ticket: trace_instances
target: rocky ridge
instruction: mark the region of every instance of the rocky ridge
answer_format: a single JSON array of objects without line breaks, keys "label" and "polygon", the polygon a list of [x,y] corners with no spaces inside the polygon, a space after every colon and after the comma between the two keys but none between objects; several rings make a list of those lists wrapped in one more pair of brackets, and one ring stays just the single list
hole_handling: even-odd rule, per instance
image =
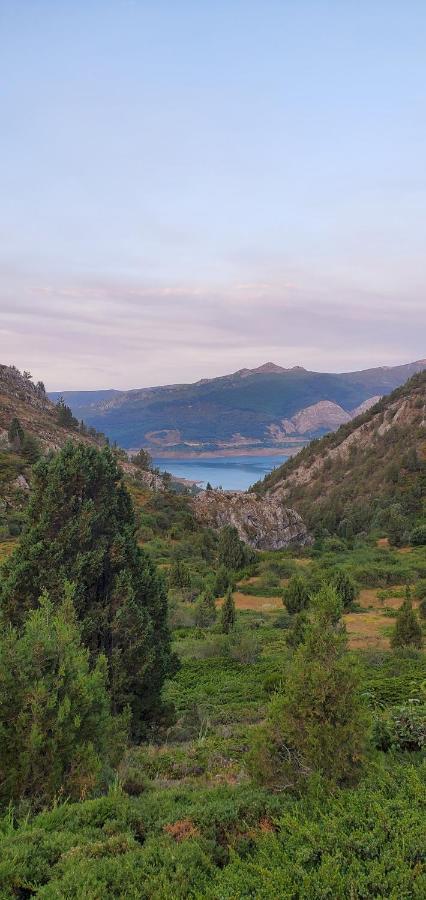
[{"label": "rocky ridge", "polygon": [[193,507],[197,520],[202,524],[217,529],[230,525],[236,528],[241,540],[256,549],[269,550],[280,549],[293,545],[307,545],[311,543],[311,538],[301,518],[295,510],[287,508],[280,499],[259,497],[256,493],[209,490],[201,493],[193,500]]}]

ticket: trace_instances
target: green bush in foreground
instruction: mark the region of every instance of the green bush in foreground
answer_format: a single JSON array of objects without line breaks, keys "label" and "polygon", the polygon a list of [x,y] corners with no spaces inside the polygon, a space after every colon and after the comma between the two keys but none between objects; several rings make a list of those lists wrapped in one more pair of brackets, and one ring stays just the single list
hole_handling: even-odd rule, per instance
[{"label": "green bush in foreground", "polygon": [[39,608],[28,615],[22,635],[12,628],[5,629],[0,640],[0,799],[2,803],[27,801],[36,808],[52,801],[56,795],[77,799],[91,793],[109,764],[116,764],[124,748],[126,734],[125,721],[111,718],[105,657],[99,656],[93,669],[89,667],[89,652],[82,647],[72,601],[72,590],[68,585],[62,605],[55,609],[46,594],[41,600]]},{"label": "green bush in foreground", "polygon": [[7,816],[0,824],[0,896],[6,900],[35,894],[41,898],[60,898],[94,900],[187,900],[193,898],[216,900],[299,898],[303,900],[382,898],[423,898],[426,893],[426,876],[424,864],[424,805],[426,798],[424,766],[401,765],[394,758],[388,767],[378,767],[355,789],[337,790],[332,796],[324,791],[321,782],[314,781],[306,797],[297,801],[286,794],[276,796],[248,787],[219,787],[209,791],[184,788],[149,792],[132,799],[116,791],[106,797],[77,804],[65,804],[20,825]]}]

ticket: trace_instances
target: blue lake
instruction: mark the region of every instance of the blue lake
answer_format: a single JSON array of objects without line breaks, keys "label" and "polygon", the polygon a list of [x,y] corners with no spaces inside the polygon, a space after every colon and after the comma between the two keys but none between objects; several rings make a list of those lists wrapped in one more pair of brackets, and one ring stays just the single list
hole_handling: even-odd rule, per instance
[{"label": "blue lake", "polygon": [[255,482],[262,478],[274,468],[282,464],[289,457],[285,456],[241,456],[221,458],[216,457],[196,459],[168,459],[154,458],[153,463],[162,471],[168,471],[174,476],[188,479],[198,482],[200,487],[205,487],[208,481],[214,487],[221,487],[225,490],[245,490]]}]

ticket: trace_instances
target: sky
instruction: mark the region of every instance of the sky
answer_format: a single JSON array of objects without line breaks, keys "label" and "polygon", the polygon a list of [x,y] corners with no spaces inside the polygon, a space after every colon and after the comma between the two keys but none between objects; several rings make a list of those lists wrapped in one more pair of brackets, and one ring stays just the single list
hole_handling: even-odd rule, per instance
[{"label": "sky", "polygon": [[193,381],[272,361],[323,371],[342,371],[407,362],[426,357],[426,3],[417,0],[151,0],[0,0],[0,362],[28,369],[51,390],[121,388]]}]

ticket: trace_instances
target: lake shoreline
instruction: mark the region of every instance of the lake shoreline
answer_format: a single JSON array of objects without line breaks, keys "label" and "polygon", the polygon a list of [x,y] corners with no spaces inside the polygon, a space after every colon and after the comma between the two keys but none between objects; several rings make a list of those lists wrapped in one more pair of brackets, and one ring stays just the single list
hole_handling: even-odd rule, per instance
[{"label": "lake shoreline", "polygon": [[281,449],[274,448],[246,449],[242,448],[223,451],[224,450],[209,450],[197,452],[167,451],[157,452],[152,448],[147,448],[150,455],[158,461],[166,460],[185,461],[190,460],[194,461],[198,459],[230,459],[243,456],[258,457],[283,456],[287,458],[296,453],[303,448],[304,444],[298,446],[284,447]]}]

